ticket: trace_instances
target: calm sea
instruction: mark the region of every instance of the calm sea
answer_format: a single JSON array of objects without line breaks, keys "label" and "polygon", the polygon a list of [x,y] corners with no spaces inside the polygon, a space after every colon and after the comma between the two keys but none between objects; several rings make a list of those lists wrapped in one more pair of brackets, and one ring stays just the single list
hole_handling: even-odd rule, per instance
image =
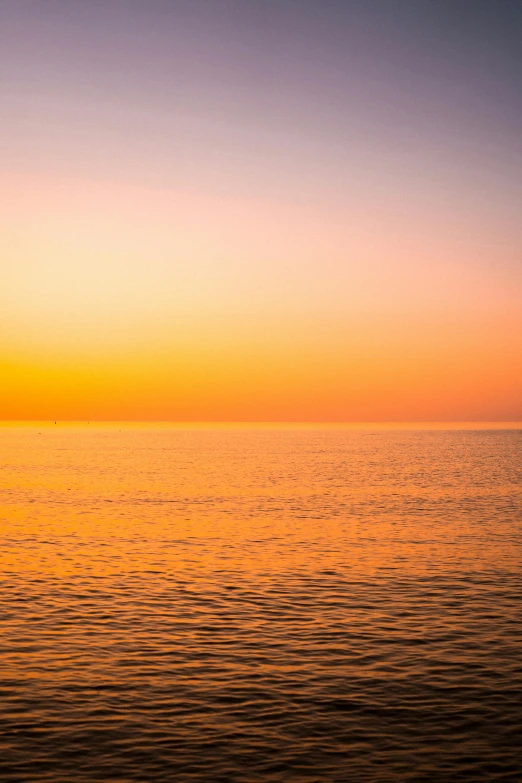
[{"label": "calm sea", "polygon": [[347,783],[522,781],[522,637],[521,615],[522,431],[358,431],[342,429],[198,429],[56,426],[0,428],[0,780],[28,783],[152,783],[156,781]]}]

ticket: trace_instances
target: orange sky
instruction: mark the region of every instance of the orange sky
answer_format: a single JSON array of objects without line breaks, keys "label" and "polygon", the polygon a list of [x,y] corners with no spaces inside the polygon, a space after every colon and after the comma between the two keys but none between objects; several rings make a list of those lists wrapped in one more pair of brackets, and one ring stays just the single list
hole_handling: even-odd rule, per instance
[{"label": "orange sky", "polygon": [[[78,50],[83,21],[75,9],[52,25],[23,25],[26,60],[10,45],[5,56],[7,117],[2,133],[0,199],[0,419],[240,421],[509,421],[522,420],[522,248],[513,128],[504,117],[502,129],[491,117],[501,109],[499,95],[483,93],[477,105],[472,65],[483,66],[472,47],[461,55],[467,67],[451,75],[466,101],[460,105],[432,40],[433,56],[416,82],[397,56],[421,57],[401,28],[384,53],[367,29],[355,32],[369,43],[346,55],[339,46],[336,72],[325,65],[336,26],[315,28],[309,19],[306,33],[317,45],[308,58],[291,28],[286,33],[292,58],[280,54],[280,79],[262,80],[276,44],[259,40],[253,53],[227,28],[234,57],[217,46],[223,30],[217,17],[203,32],[192,17],[178,19],[170,39],[153,13],[142,20],[161,54],[137,66],[131,47],[132,24],[109,14],[106,23],[119,45],[98,29]],[[194,44],[177,62],[176,39],[181,25]],[[168,59],[179,79],[168,81],[162,56]],[[343,101],[327,103],[324,91],[337,89]],[[14,12],[7,21],[14,31],[23,19]],[[205,43],[205,63],[196,56]]]}]

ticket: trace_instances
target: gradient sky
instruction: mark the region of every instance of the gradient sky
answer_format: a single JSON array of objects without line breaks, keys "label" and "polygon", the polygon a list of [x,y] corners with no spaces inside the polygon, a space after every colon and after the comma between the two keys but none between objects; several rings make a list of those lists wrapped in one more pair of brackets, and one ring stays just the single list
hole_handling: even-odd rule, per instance
[{"label": "gradient sky", "polygon": [[0,7],[0,419],[110,419],[242,421],[522,421],[522,3],[517,0],[109,0],[1,0]]}]

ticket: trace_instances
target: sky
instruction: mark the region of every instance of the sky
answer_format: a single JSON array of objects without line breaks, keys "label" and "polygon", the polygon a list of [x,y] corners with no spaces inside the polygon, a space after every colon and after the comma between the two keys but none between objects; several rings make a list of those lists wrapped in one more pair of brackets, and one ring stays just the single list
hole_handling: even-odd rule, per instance
[{"label": "sky", "polygon": [[282,421],[521,421],[522,409],[522,2],[509,0],[1,0],[0,15],[0,420]]}]

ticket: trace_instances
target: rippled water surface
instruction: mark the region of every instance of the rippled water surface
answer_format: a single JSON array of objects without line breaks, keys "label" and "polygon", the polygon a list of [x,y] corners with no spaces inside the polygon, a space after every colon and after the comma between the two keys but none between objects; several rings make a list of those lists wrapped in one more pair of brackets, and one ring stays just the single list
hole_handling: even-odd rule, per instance
[{"label": "rippled water surface", "polygon": [[139,428],[57,426],[0,428],[0,780],[30,783],[163,781],[260,782],[522,781],[522,666],[521,611],[522,431],[396,431]]}]

